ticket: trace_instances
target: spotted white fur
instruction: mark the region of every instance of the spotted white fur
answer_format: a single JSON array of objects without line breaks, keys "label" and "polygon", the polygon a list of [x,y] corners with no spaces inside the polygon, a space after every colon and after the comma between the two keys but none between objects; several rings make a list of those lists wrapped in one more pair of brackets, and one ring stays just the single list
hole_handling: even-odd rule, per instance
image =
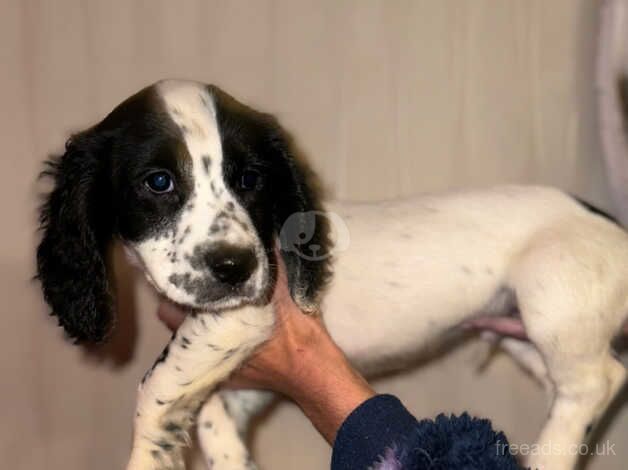
[{"label": "spotted white fur", "polygon": [[251,456],[245,444],[246,440],[244,433],[250,417],[257,413],[268,401],[270,394],[258,391],[224,391],[212,395],[199,414],[197,425],[197,435],[208,469],[235,468],[246,470],[251,470],[256,468]]},{"label": "spotted white fur", "polygon": [[[515,299],[529,336],[545,366],[554,394],[552,411],[538,442],[564,448],[581,442],[625,381],[626,371],[611,355],[610,341],[625,319],[628,308],[628,236],[621,228],[589,212],[563,193],[547,188],[511,186],[376,204],[330,204],[330,208],[342,217],[350,232],[350,247],[335,255],[335,278],[323,303],[324,319],[333,337],[354,363],[368,374],[396,368],[465,320],[488,310],[496,314]],[[157,364],[140,389],[133,452],[128,469],[183,468],[180,448],[186,444],[186,432],[207,394],[271,334],[273,319],[271,307],[246,307],[188,317],[173,339],[164,360]],[[170,115],[183,132],[185,146],[191,156],[195,191],[169,239],[155,237],[133,247],[154,286],[172,300],[190,305],[194,299],[169,281],[169,275],[190,270],[184,258],[195,246],[207,242],[209,226],[231,201],[238,221],[221,234],[231,242],[255,248],[260,263],[251,281],[253,290],[262,289],[267,277],[268,262],[247,215],[227,189],[220,172],[222,153],[215,108],[204,87],[190,82],[163,82],[157,87]],[[237,430],[246,422],[245,396],[230,399],[229,412],[214,396],[201,413],[201,423],[211,421],[215,431],[198,433],[213,470],[240,469],[250,464]],[[566,470],[574,467],[576,456],[567,452],[534,456],[528,464],[535,468]],[[243,299],[236,293],[222,305],[238,305]],[[205,174],[203,156],[211,156],[210,172]],[[176,244],[175,263],[167,255]],[[517,356],[518,348],[509,348]]]},{"label": "spotted white fur", "polygon": [[561,451],[533,454],[527,464],[534,468],[557,470],[574,469],[578,455],[567,450],[585,439],[625,380],[626,370],[612,355],[610,343],[626,318],[628,310],[628,237],[625,231],[609,221],[591,213],[562,192],[550,188],[507,186],[475,191],[465,191],[376,204],[330,204],[330,208],[342,215],[351,233],[351,247],[336,256],[334,281],[322,307],[328,330],[347,356],[366,373],[380,372],[405,363],[464,320],[479,314],[507,314],[515,299],[528,334],[547,371],[542,371],[529,348],[506,347],[523,365],[536,367],[540,379],[552,385],[552,410],[537,443]]},{"label": "spotted white fur", "polygon": [[[133,448],[127,469],[184,469],[182,449],[189,444],[188,432],[210,392],[249,356],[255,348],[270,336],[274,322],[272,307],[244,307],[221,314],[202,313],[188,316],[170,342],[164,360],[156,365],[139,389]],[[216,401],[209,401],[205,414],[213,415],[202,422],[212,419],[216,426],[215,430],[223,429],[223,439],[233,442],[240,441],[233,421],[226,425],[221,424],[226,420],[224,407],[215,411]],[[238,448],[221,448],[218,455],[207,455],[207,459],[217,462],[228,461],[231,466],[243,455],[241,442]]]},{"label": "spotted white fur", "polygon": [[[335,276],[322,308],[328,331],[351,360],[367,375],[393,370],[425,351],[448,331],[475,315],[509,313],[515,299],[532,342],[526,345],[507,341],[502,346],[525,367],[531,369],[550,390],[552,410],[537,443],[555,451],[530,456],[530,468],[568,470],[575,467],[577,454],[567,450],[585,440],[625,381],[626,370],[613,356],[609,344],[625,320],[628,309],[628,237],[621,228],[588,211],[561,192],[550,188],[509,186],[485,190],[460,192],[375,204],[330,203],[328,208],[341,215],[351,234],[351,246],[335,255]],[[219,470],[239,468],[223,464]]]}]

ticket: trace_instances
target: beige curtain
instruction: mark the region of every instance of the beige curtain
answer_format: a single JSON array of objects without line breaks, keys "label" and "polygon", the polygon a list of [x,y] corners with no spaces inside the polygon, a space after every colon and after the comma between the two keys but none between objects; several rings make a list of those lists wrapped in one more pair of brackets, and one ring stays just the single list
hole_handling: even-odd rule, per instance
[{"label": "beige curtain", "polygon": [[[590,0],[399,0],[311,1],[277,0],[221,1],[196,0],[162,1],[0,0],[0,97],[2,240],[0,247],[0,287],[4,326],[0,343],[2,422],[0,429],[0,467],[9,469],[121,469],[129,450],[136,385],[168,336],[155,317],[155,300],[141,280],[137,289],[128,287],[134,275],[118,262],[122,316],[113,347],[89,353],[67,344],[43,304],[37,284],[32,281],[38,183],[34,179],[48,153],[60,150],[69,133],[93,123],[129,94],[162,77],[185,77],[216,83],[244,101],[274,113],[293,131],[332,193],[341,198],[382,199],[438,189],[509,181],[551,183],[607,207],[609,201],[597,134],[592,80],[598,3]],[[475,343],[412,372],[376,383],[377,390],[398,394],[418,417],[465,410],[491,418],[517,442],[532,442],[545,414],[545,402],[540,389],[505,358],[498,356],[483,373],[478,371],[485,347]],[[328,467],[330,450],[294,407],[281,405],[259,428],[254,439],[255,455],[264,469],[319,469]],[[628,411],[620,408],[602,439],[609,439],[618,455],[593,458],[590,468],[624,470],[628,459]]]}]

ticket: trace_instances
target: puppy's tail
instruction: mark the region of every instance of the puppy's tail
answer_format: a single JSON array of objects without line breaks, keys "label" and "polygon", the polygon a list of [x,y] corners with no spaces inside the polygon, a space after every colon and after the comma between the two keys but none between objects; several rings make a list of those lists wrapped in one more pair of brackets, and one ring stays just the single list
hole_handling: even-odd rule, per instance
[{"label": "puppy's tail", "polygon": [[628,226],[628,0],[605,0],[600,11],[600,22],[596,71],[599,125],[603,152],[613,200],[618,218],[622,225]]}]

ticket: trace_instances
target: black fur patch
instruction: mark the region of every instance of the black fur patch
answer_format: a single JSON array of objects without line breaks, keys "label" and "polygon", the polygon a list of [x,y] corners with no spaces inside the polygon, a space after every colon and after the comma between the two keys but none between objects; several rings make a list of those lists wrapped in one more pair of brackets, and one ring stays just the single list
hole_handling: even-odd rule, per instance
[{"label": "black fur patch", "polygon": [[211,160],[209,156],[207,155],[203,155],[202,158],[203,167],[206,174],[209,174],[209,172],[211,165]]},{"label": "black fur patch", "polygon": [[101,139],[87,135],[74,136],[66,145],[66,152],[62,157],[47,162],[47,170],[42,174],[53,178],[54,188],[48,196],[40,211],[40,227],[44,234],[37,250],[37,277],[41,281],[44,297],[68,335],[77,340],[101,341],[108,334],[112,321],[112,303],[105,264],[106,253],[113,226],[112,206],[103,195],[110,193],[110,182],[102,177],[110,170],[99,158],[104,144]]},{"label": "black fur patch", "polygon": [[[268,253],[272,253],[274,242],[286,220],[295,213],[299,217],[308,217],[308,213],[322,210],[316,177],[310,169],[299,159],[291,138],[271,115],[259,112],[242,104],[215,86],[208,86],[209,91],[214,99],[223,152],[223,174],[228,187],[248,213],[258,234]],[[294,298],[298,291],[301,300],[310,305],[318,303],[320,293],[331,277],[330,258],[308,260],[294,252],[281,251],[286,264],[290,289]],[[329,229],[326,218],[318,217],[309,244],[319,247],[321,253],[329,253]],[[259,174],[258,186],[252,190],[245,190],[240,186],[241,174],[251,168]],[[271,259],[271,267],[276,265]]]},{"label": "black fur patch", "polygon": [[222,361],[226,360],[232,357],[238,350],[238,348],[233,348],[229,349],[225,352]]},{"label": "black fur patch", "polygon": [[170,422],[165,425],[164,429],[169,432],[178,432],[182,430],[181,426],[180,426],[173,422]]},{"label": "black fur patch", "polygon": [[[180,132],[163,108],[154,88],[149,87],[132,96],[117,107],[99,124],[73,136],[68,142],[64,154],[49,161],[43,175],[52,177],[54,185],[40,211],[40,225],[43,235],[37,250],[37,269],[45,299],[69,336],[79,341],[102,341],[112,326],[113,308],[106,272],[106,253],[111,240],[117,235],[124,239],[136,241],[161,233],[167,234],[176,221],[176,215],[189,195],[189,180],[187,166],[191,165],[190,157],[182,146]],[[176,191],[158,199],[143,183],[148,170],[157,167],[167,169],[177,180]]]},{"label": "black fur patch", "polygon": [[[170,341],[162,351],[155,361],[151,367],[144,375],[141,381],[142,385],[150,376],[157,365],[165,361],[168,356],[171,342],[175,339],[176,333],[173,334]],[[160,400],[157,400],[157,404],[165,404],[164,402],[160,403]]]},{"label": "black fur patch", "polygon": [[615,217],[603,210],[593,205],[586,201],[575,196],[572,196],[577,202],[591,212],[600,216],[618,225],[621,225],[619,221]]},{"label": "black fur patch", "polygon": [[162,440],[154,443],[155,445],[159,447],[163,450],[167,452],[175,448],[174,444],[168,442],[164,440]]},{"label": "black fur patch", "polygon": [[160,363],[165,361],[168,356],[169,352],[170,342],[162,351],[161,353],[156,360],[152,367],[153,370],[159,363]]}]

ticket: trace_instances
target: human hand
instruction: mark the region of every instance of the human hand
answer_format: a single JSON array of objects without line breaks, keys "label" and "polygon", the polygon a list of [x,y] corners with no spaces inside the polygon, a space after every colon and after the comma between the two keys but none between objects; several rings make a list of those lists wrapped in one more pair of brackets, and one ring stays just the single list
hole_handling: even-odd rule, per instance
[{"label": "human hand", "polygon": [[[304,314],[290,297],[285,267],[278,255],[279,262],[277,280],[272,298],[276,316],[274,333],[231,378],[226,387],[265,389],[281,393],[296,402],[325,438],[332,444],[338,428],[351,411],[364,401],[375,394],[359,373],[355,371],[341,351],[328,334],[320,317]],[[171,329],[176,329],[185,317],[185,313],[169,302],[162,302],[158,310],[158,317]]]},{"label": "human hand", "polygon": [[[319,316],[304,315],[290,296],[284,264],[280,262],[278,266],[277,280],[271,301],[275,309],[275,327],[273,335],[232,377],[228,385],[235,388],[267,389],[290,396],[297,394],[303,379],[303,375],[307,374],[306,367],[311,364],[314,355],[326,352],[325,356],[334,356],[335,360],[344,360],[342,354],[329,336]],[[186,313],[170,302],[163,301],[158,308],[158,317],[171,330],[176,330],[184,320]]]}]

